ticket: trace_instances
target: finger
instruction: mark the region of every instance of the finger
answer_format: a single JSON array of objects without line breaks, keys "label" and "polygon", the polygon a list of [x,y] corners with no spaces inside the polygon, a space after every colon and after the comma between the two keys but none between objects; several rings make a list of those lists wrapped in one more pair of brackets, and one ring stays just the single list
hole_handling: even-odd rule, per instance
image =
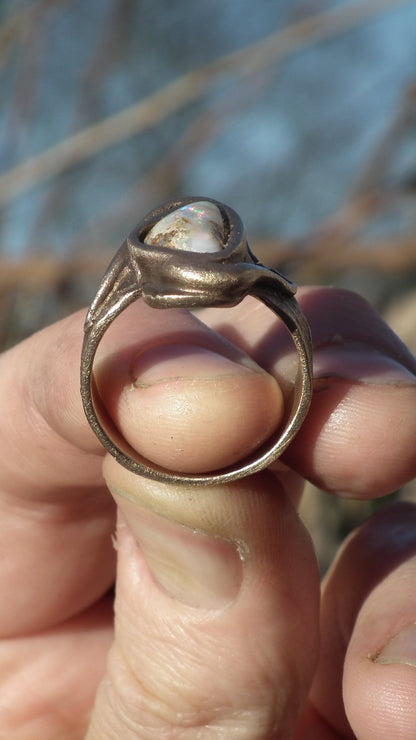
[{"label": "finger", "polygon": [[3,553],[0,563],[0,591],[3,597],[0,619],[0,637],[13,636],[44,630],[77,614],[104,595],[113,583],[115,574],[115,556],[111,541],[115,523],[115,506],[106,492],[101,470],[102,456],[99,445],[85,422],[79,397],[79,357],[83,317],[80,313],[37,334],[0,357],[0,391],[2,398],[2,414],[0,424],[0,446],[2,457],[0,469],[0,537]]},{"label": "finger", "polygon": [[98,442],[86,423],[81,404],[79,390],[79,362],[84,312],[80,312],[43,330],[0,356],[0,387],[3,411],[0,427],[0,436],[2,455],[2,465],[0,471],[0,488],[21,499],[41,501],[59,488],[63,494],[71,486],[96,486],[102,483],[100,455],[102,451]]},{"label": "finger", "polygon": [[[78,314],[35,335],[0,358],[0,387],[3,400],[0,436],[2,463],[0,471],[1,539],[7,558],[3,558],[0,567],[0,590],[7,595],[0,619],[0,635],[7,635],[42,629],[64,620],[84,609],[107,591],[114,579],[115,560],[111,537],[114,526],[114,504],[104,488],[101,470],[103,451],[84,418],[79,391],[79,364],[83,315]],[[117,366],[128,375],[139,350],[153,352],[154,343],[191,342],[196,356],[202,352],[205,367],[215,368],[216,356],[219,376],[208,382],[211,389],[210,399],[221,396],[224,413],[221,418],[220,445],[214,449],[206,441],[216,434],[209,408],[198,405],[207,430],[196,437],[194,427],[189,431],[188,450],[199,440],[199,453],[204,463],[204,449],[214,465],[224,452],[221,445],[237,457],[261,441],[266,430],[277,421],[282,410],[278,384],[244,355],[184,312],[163,312],[163,316],[137,303],[131,311],[125,313],[105,339],[100,356],[105,378],[106,354],[117,353]],[[154,441],[145,422],[151,410],[142,412],[140,405],[134,428],[145,426],[147,437]],[[163,422],[157,432],[163,446],[170,447],[170,433],[166,439]],[[246,424],[241,411],[234,413],[234,407],[249,412],[254,428]],[[194,385],[206,386],[206,378],[199,377]],[[257,405],[258,396],[267,400],[267,405]],[[178,417],[178,426],[185,421],[181,410]],[[189,352],[188,359],[194,366],[196,359]],[[23,583],[25,587],[16,589],[15,583]],[[133,384],[130,379],[127,396]],[[139,387],[136,394],[143,398]],[[178,386],[187,382],[179,379]]]},{"label": "finger", "polygon": [[[416,361],[404,345],[363,298],[347,291],[317,288],[299,290],[299,301],[310,323],[313,337],[315,390],[310,412],[295,440],[284,455],[284,460],[300,474],[326,490],[356,497],[369,498],[386,494],[397,488],[416,474],[416,460],[413,443],[416,431],[416,416],[411,412],[416,402]],[[289,379],[296,372],[297,360],[290,336],[282,324],[277,323],[273,314],[258,302],[248,299],[238,311],[234,309],[228,316],[211,308],[204,316],[210,324],[251,355],[263,367],[277,378],[284,392]]]},{"label": "finger", "polygon": [[46,740],[67,740],[84,737],[98,685],[105,670],[106,658],[112,642],[113,599],[109,597],[101,600],[83,612],[48,630],[0,640],[0,685],[1,689],[0,716],[0,736],[6,740],[18,738]]},{"label": "finger", "polygon": [[[98,358],[96,375],[100,394],[105,398],[107,409],[128,442],[151,461],[171,470],[181,472],[203,472],[221,468],[245,457],[269,437],[277,427],[284,413],[282,392],[276,381],[243,352],[213,332],[188,312],[164,311],[162,322],[160,313],[142,304],[133,311],[126,311],[110,329],[103,341],[104,359]],[[126,349],[120,354],[120,332]],[[137,335],[138,318],[141,323],[140,339]]]},{"label": "finger", "polygon": [[88,738],[132,737],[151,738],[179,734],[192,737],[205,735],[233,737],[292,737],[314,669],[317,649],[318,577],[312,546],[292,504],[271,474],[265,473],[225,486],[195,489],[146,481],[119,467],[112,458],[106,458],[105,475],[123,515],[118,531],[118,570],[116,606],[116,636],[106,676],[99,691]]},{"label": "finger", "polygon": [[[368,740],[375,738],[409,740],[414,737],[416,710],[414,699],[416,688],[416,654],[415,639],[416,607],[413,594],[416,569],[416,507],[410,504],[402,504],[382,511],[364,525],[349,539],[327,577],[323,589],[321,624],[321,657],[311,696],[313,709],[309,714],[309,719],[321,717],[341,737]],[[315,737],[306,733],[302,737]]]}]

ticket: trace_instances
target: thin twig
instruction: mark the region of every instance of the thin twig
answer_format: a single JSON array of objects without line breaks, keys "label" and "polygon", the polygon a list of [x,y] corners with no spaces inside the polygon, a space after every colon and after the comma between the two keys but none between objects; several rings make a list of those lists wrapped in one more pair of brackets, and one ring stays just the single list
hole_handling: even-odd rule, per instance
[{"label": "thin twig", "polygon": [[6,172],[0,179],[0,206],[3,206],[27,190],[94,156],[121,141],[125,140],[154,126],[171,114],[200,98],[209,88],[226,75],[239,79],[260,70],[285,58],[310,44],[315,43],[343,32],[386,10],[394,9],[410,0],[362,0],[337,7],[304,19],[274,33],[259,42],[227,55],[199,69],[183,75],[148,97],[116,114],[86,128],[40,154],[30,158]]}]

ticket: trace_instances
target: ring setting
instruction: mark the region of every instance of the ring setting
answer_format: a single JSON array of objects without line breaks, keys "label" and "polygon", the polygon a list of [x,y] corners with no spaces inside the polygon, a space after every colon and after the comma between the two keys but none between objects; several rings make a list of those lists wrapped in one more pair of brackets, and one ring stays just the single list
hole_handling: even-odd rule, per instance
[{"label": "ring setting", "polygon": [[[155,480],[192,485],[208,485],[231,481],[257,472],[269,465],[282,454],[297,433],[307,414],[312,396],[312,345],[309,325],[295,298],[296,285],[277,271],[261,264],[249,247],[241,219],[233,209],[211,198],[190,197],[172,201],[150,212],[130,234],[115,255],[104,276],[86,317],[81,362],[81,396],[88,421],[103,446],[126,468],[135,473]],[[227,468],[205,474],[189,474],[166,470],[145,459],[126,442],[109,416],[101,400],[94,377],[94,359],[104,333],[122,311],[139,298],[155,309],[179,307],[193,309],[205,307],[229,307],[239,304],[248,295],[253,296],[263,303],[282,320],[291,335],[298,354],[298,371],[283,423],[270,439],[251,455]]]}]

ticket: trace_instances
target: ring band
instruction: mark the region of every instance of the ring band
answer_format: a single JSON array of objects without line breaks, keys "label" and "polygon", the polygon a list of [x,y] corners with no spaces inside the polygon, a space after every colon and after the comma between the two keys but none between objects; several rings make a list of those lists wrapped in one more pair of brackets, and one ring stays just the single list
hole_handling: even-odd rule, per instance
[{"label": "ring band", "polygon": [[[269,465],[283,453],[298,431],[308,411],[312,395],[312,345],[309,325],[295,298],[296,286],[277,271],[261,264],[248,246],[243,225],[237,213],[227,206],[210,198],[190,197],[171,201],[149,213],[123,243],[110,264],[87,314],[81,360],[81,397],[88,422],[105,449],[123,466],[136,474],[160,481],[193,485],[207,485],[231,481],[257,472]],[[247,458],[229,467],[205,474],[183,474],[167,470],[140,456],[125,440],[105,410],[96,385],[93,369],[95,354],[105,331],[125,308],[141,297],[150,306],[156,308],[184,307],[193,309],[207,306],[226,307],[237,305],[248,295],[254,296],[282,320],[291,335],[298,354],[298,371],[289,405],[282,425],[265,443]],[[199,223],[211,230],[210,242],[204,241],[205,231],[195,249],[177,228],[178,222],[188,224],[188,216],[197,219],[196,233],[199,239]],[[213,233],[218,246],[211,247]],[[179,234],[179,241],[173,242],[173,234]]]}]

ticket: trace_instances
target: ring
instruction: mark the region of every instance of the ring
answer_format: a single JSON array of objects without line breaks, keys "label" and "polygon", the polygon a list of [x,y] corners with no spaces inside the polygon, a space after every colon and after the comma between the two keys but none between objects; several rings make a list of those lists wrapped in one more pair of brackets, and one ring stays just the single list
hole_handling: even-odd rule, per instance
[{"label": "ring", "polygon": [[[241,218],[230,207],[210,198],[188,197],[171,201],[148,214],[128,237],[115,255],[104,276],[86,317],[81,362],[81,396],[87,419],[104,448],[123,466],[136,474],[160,481],[193,485],[207,485],[231,481],[260,471],[279,457],[296,435],[308,411],[312,395],[312,345],[309,325],[295,298],[296,286],[276,270],[262,265],[249,248]],[[125,308],[141,297],[147,304],[156,309],[183,307],[193,309],[203,307],[229,307],[239,304],[248,294],[257,298],[281,319],[290,333],[298,354],[298,369],[283,423],[270,439],[247,458],[229,467],[204,474],[181,474],[161,468],[139,455],[124,439],[107,413],[98,392],[93,370],[95,354],[105,331]]]}]

